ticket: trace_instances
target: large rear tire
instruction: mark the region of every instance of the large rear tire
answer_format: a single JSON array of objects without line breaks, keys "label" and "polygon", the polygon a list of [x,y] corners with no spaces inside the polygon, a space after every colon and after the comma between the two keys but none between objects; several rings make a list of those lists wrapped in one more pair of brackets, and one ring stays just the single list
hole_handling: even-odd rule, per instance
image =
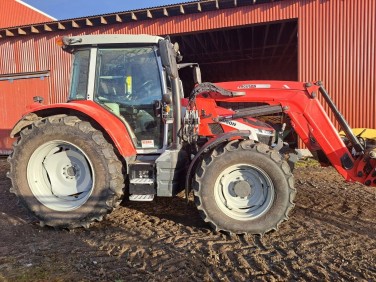
[{"label": "large rear tire", "polygon": [[91,124],[73,116],[58,115],[42,119],[29,126],[21,131],[17,141],[13,144],[13,152],[8,159],[10,163],[10,171],[9,176],[12,182],[13,192],[18,195],[27,208],[39,219],[42,225],[63,228],[87,227],[95,220],[99,221],[109,212],[119,205],[123,194],[124,182],[122,171],[122,165],[115,153],[112,145],[106,141],[101,132],[93,128]]},{"label": "large rear tire", "polygon": [[195,202],[202,218],[212,226],[215,230],[238,234],[263,234],[269,231],[277,229],[280,223],[288,218],[288,213],[294,206],[293,201],[295,196],[294,179],[287,162],[283,161],[279,153],[273,150],[266,145],[249,140],[245,141],[233,141],[227,144],[222,144],[203,159],[201,165],[197,170],[193,183]]}]

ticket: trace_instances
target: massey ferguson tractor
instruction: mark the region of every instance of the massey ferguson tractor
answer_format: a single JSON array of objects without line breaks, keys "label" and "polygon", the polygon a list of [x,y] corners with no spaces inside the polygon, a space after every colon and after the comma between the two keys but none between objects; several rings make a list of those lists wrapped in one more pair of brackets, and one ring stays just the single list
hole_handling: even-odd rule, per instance
[{"label": "massey ferguson tractor", "polygon": [[[370,186],[376,186],[376,146],[356,136],[335,106],[321,83],[308,83],[273,81],[241,81],[218,83],[202,83],[198,64],[179,64],[181,58],[177,44],[172,44],[168,38],[145,35],[90,35],[59,38],[58,42],[66,52],[73,54],[72,75],[68,102],[45,106],[37,96],[30,109],[14,127],[11,136],[17,138],[9,158],[12,189],[32,213],[39,219],[41,224],[59,228],[87,227],[95,221],[99,221],[120,204],[124,195],[132,201],[151,201],[155,196],[172,197],[185,189],[186,197],[193,190],[195,204],[204,221],[210,224],[215,230],[238,234],[261,234],[277,229],[280,223],[288,218],[296,192],[292,170],[297,157],[295,136],[299,136],[305,145],[323,163],[329,163],[348,181],[355,181]],[[183,93],[183,84],[179,77],[179,68],[192,68],[194,83],[191,93]],[[347,137],[341,138],[318,100],[319,95],[327,104]]]}]

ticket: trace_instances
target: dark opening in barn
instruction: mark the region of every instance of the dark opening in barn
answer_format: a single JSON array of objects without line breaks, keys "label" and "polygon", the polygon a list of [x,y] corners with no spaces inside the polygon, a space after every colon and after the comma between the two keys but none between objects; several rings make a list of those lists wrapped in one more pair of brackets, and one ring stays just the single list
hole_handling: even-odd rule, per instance
[{"label": "dark opening in barn", "polygon": [[[203,81],[212,81],[210,82],[241,80],[298,80],[298,42],[297,38],[298,24],[297,20],[292,21],[272,22],[266,24],[224,29],[197,33],[192,33],[173,35],[172,40],[179,43],[181,52],[183,56],[183,62],[198,62],[201,68]],[[185,85],[192,85],[190,80],[192,79],[191,71],[189,70],[182,70],[182,75]],[[189,91],[186,86],[184,90]]]}]

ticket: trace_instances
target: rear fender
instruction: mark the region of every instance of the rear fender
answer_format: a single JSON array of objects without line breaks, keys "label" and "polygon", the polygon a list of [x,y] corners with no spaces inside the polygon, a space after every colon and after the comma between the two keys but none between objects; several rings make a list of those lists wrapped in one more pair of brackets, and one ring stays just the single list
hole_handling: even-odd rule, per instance
[{"label": "rear fender", "polygon": [[187,174],[185,181],[185,188],[186,198],[188,202],[188,199],[189,193],[191,189],[191,183],[190,183],[193,175],[191,174],[194,172],[201,157],[202,156],[208,152],[222,143],[230,140],[239,139],[249,139],[251,133],[247,130],[242,130],[240,131],[234,131],[220,134],[215,137],[211,139],[203,146],[202,146],[198,152],[192,160],[190,164],[186,176]]},{"label": "rear fender", "polygon": [[128,158],[136,155],[136,150],[125,125],[119,118],[96,103],[91,101],[75,101],[75,102],[42,106],[33,109],[25,114],[21,120],[15,125],[11,133],[12,138],[16,136],[22,129],[28,126],[36,121],[49,116],[63,115],[75,115],[86,120],[95,122],[101,128],[103,133],[107,133],[120,154],[124,157]]}]

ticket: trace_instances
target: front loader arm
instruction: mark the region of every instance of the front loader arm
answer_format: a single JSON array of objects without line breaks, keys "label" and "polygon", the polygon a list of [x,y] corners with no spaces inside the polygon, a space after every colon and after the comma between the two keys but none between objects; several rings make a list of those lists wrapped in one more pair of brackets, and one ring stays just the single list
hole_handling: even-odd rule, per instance
[{"label": "front loader arm", "polygon": [[305,145],[312,151],[319,149],[321,149],[338,172],[345,177],[346,180],[351,181],[357,173],[353,172],[355,160],[342,140],[333,124],[326,113],[318,99],[312,95],[316,91],[312,91],[311,94],[307,93],[304,95],[300,94],[298,99],[293,103],[283,102],[282,105],[286,108],[285,112],[291,119],[292,126]]},{"label": "front loader arm", "polygon": [[[331,100],[320,82],[314,84],[308,83],[286,82],[245,81],[241,82],[235,82],[217,83],[218,86],[234,91],[245,91],[246,95],[238,97],[227,98],[217,93],[205,93],[216,101],[245,103],[254,102],[281,106],[284,113],[290,117],[292,126],[298,135],[310,151],[322,150],[333,166],[347,181],[356,181],[371,186],[376,186],[376,159],[372,157],[374,153],[366,152],[355,136],[352,135],[351,130],[347,123],[343,118]],[[340,126],[347,133],[352,145],[353,151],[350,151],[341,138],[317,97],[320,93],[328,104]]]},{"label": "front loader arm", "polygon": [[[300,137],[304,136],[303,141],[309,149],[312,144],[317,143],[335,168],[347,181],[356,181],[364,184],[368,186],[376,186],[376,160],[373,156],[372,151],[366,151],[352,132],[350,127],[340,113],[327,93],[321,82],[313,84],[306,84],[307,88],[306,91],[308,95],[305,95],[302,102],[306,105],[304,112],[303,118],[299,116],[294,112],[288,113],[290,117],[295,123],[299,122],[299,126],[294,127]],[[352,144],[352,152],[347,148],[322,106],[316,97],[319,91],[332,111],[334,116]]]}]

